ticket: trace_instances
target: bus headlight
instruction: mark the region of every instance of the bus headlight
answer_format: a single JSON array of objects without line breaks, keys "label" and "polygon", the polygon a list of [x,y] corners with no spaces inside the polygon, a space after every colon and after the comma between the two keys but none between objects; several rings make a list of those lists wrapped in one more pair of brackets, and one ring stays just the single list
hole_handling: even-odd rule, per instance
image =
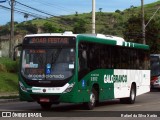
[{"label": "bus headlight", "polygon": [[22,83],[22,82],[19,81],[19,85],[21,90],[25,92],[27,92],[27,90]]},{"label": "bus headlight", "polygon": [[71,83],[63,93],[67,93],[71,91],[75,84],[76,83]]}]

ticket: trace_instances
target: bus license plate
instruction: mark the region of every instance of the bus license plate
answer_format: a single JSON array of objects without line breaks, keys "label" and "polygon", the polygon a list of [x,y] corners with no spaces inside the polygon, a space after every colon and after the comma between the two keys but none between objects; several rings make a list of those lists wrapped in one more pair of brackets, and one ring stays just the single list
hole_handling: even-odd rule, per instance
[{"label": "bus license plate", "polygon": [[40,98],[40,102],[50,102],[50,99],[48,98]]}]

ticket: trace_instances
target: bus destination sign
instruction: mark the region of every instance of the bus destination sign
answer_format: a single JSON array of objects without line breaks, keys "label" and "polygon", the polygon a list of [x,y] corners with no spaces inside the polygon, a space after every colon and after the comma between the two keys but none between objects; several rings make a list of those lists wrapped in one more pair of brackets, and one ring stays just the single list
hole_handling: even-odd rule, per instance
[{"label": "bus destination sign", "polygon": [[31,38],[30,43],[30,44],[34,43],[32,44],[36,43],[35,44],[41,43],[40,44],[42,43],[43,44],[47,43],[52,44],[69,44],[69,39],[67,38],[52,38],[48,37],[50,38]]},{"label": "bus destination sign", "polygon": [[40,44],[45,45],[43,44],[52,45],[62,45],[60,44],[65,45],[69,45],[75,43],[75,38],[73,37],[27,37],[25,38],[23,43],[26,44]]}]

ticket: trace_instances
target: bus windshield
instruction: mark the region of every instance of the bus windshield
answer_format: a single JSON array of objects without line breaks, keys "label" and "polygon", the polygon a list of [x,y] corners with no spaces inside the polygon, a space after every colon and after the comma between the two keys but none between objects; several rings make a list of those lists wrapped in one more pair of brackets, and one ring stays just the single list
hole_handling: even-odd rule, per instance
[{"label": "bus windshield", "polygon": [[69,48],[63,48],[45,49],[24,49],[22,55],[22,63],[21,72],[23,76],[24,77],[29,80],[64,80],[68,78],[72,77],[74,71],[75,61],[75,49],[71,47]]}]

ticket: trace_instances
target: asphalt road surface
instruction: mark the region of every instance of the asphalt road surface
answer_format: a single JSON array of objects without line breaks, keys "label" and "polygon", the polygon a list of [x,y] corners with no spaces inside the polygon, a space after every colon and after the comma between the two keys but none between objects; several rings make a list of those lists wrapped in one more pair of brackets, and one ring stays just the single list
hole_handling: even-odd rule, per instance
[{"label": "asphalt road surface", "polygon": [[[137,117],[143,119],[149,119],[151,118],[156,120],[159,118],[157,118],[160,114],[160,92],[158,91],[153,91],[148,93],[141,95],[136,98],[136,100],[135,104],[122,104],[117,100],[113,100],[105,101],[100,103],[91,111],[85,110],[85,109],[82,104],[70,104],[62,103],[58,105],[52,105],[52,106],[51,110],[42,110],[39,104],[35,102],[16,102],[0,103],[0,107],[1,115],[3,111],[12,112],[12,114],[15,118],[17,114],[18,115],[25,117],[26,114],[31,113],[38,113],[33,115],[45,117],[46,120],[53,119],[53,117],[57,120],[57,119],[68,120],[69,118],[73,120],[79,118],[77,119],[90,120],[92,116],[92,120],[97,119],[98,116],[101,119],[109,119],[109,118],[113,120],[118,118],[119,119],[136,119],[133,117]],[[13,113],[14,111],[15,113],[14,115]]]}]

